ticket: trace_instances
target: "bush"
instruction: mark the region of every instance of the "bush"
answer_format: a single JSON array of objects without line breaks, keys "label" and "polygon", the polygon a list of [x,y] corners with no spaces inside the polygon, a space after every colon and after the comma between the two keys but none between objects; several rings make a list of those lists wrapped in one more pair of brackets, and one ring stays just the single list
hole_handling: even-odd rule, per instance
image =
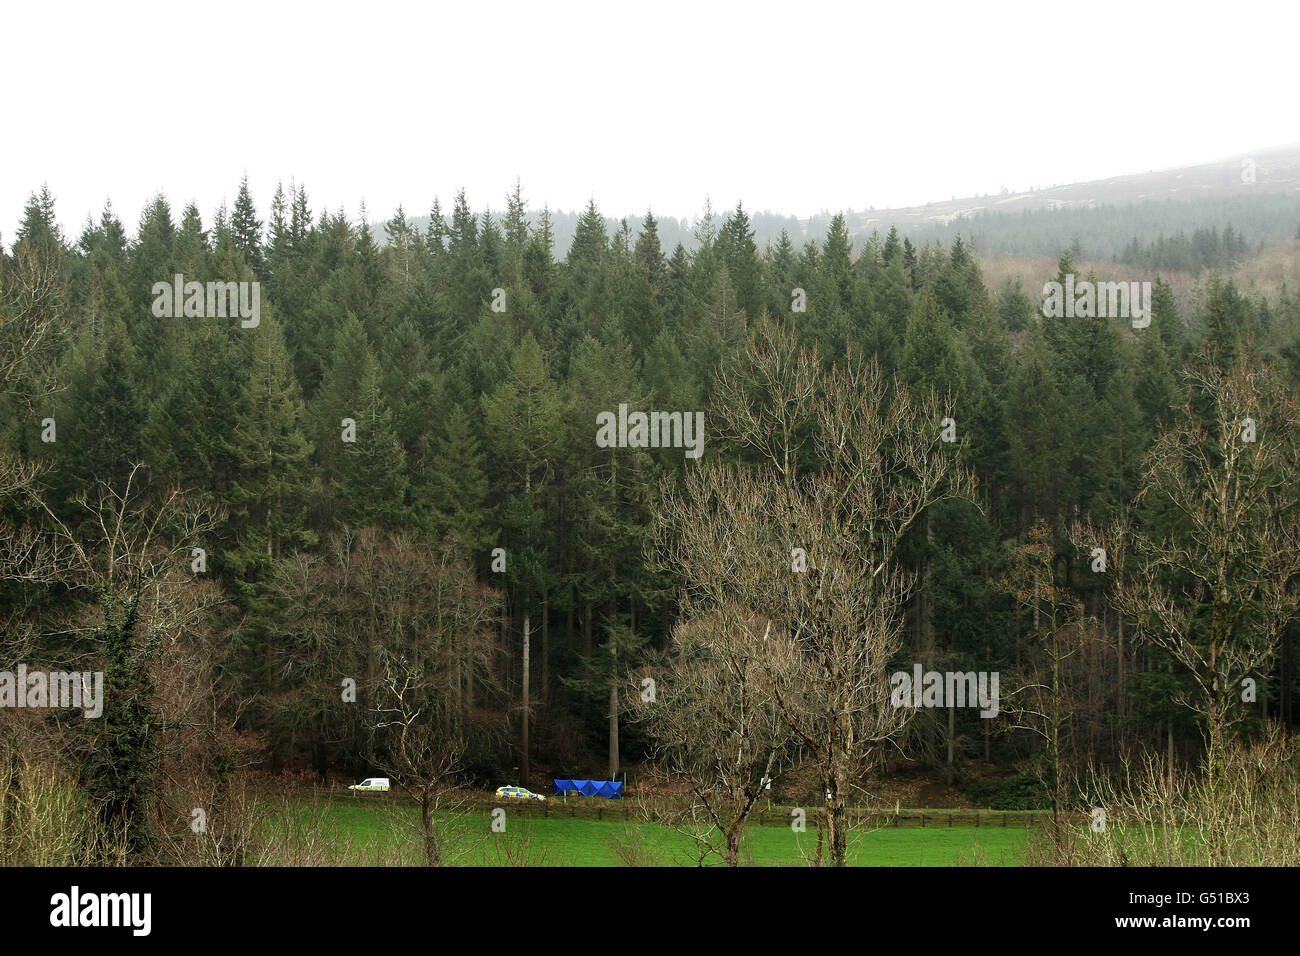
[{"label": "bush", "polygon": [[1003,811],[1036,810],[1051,808],[1051,797],[1041,780],[1033,775],[1021,773],[1003,782],[990,803],[991,809]]},{"label": "bush", "polygon": [[0,866],[85,866],[123,864],[126,860],[126,840],[109,836],[69,773],[47,754],[25,752],[0,742]]},{"label": "bush", "polygon": [[1060,834],[1031,838],[1027,863],[1036,864],[1125,866],[1298,866],[1300,858],[1300,739],[1288,739],[1275,727],[1253,743],[1234,742],[1208,757],[1201,770],[1170,772],[1162,759],[1151,754],[1136,766],[1125,765],[1122,779],[1115,780],[1095,774],[1081,787],[1090,798],[1090,805],[1105,810],[1105,829],[1094,833],[1087,825],[1065,827]]}]

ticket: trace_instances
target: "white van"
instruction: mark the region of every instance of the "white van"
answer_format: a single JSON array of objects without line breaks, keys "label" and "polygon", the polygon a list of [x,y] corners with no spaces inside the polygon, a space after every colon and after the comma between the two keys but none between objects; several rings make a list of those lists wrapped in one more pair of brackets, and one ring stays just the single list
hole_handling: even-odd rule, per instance
[{"label": "white van", "polygon": [[356,785],[350,785],[348,789],[355,791],[375,791],[386,792],[390,790],[390,782],[388,778],[368,778]]}]

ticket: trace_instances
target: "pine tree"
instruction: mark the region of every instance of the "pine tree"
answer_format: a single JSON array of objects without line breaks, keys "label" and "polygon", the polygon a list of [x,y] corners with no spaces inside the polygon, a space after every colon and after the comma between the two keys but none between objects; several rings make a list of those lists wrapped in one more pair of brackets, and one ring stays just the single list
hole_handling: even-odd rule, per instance
[{"label": "pine tree", "polygon": [[634,247],[634,255],[655,294],[660,296],[667,277],[667,263],[663,254],[658,231],[658,222],[648,209]]},{"label": "pine tree", "polygon": [[[245,348],[239,337],[247,332],[221,319],[202,322],[180,343],[183,350],[175,362],[176,373],[167,382],[158,398],[151,404],[143,434],[144,457],[152,473],[162,484],[204,489],[222,495],[228,493],[238,471],[226,441],[235,429],[246,367]],[[213,555],[213,570],[220,570],[224,564],[220,555]]]},{"label": "pine tree", "polygon": [[1245,341],[1259,332],[1259,326],[1250,302],[1240,294],[1231,280],[1224,282],[1216,275],[1212,278],[1209,291],[1200,318],[1202,333],[1199,348],[1217,368],[1224,371],[1233,365]]},{"label": "pine tree", "polygon": [[517,178],[513,191],[507,195],[507,208],[504,223],[506,254],[511,279],[516,282],[522,282],[524,257],[528,244],[529,234],[525,204],[522,198],[520,182]]},{"label": "pine tree", "polygon": [[419,231],[409,223],[400,204],[394,216],[385,223],[388,242],[385,251],[390,262],[390,267],[388,271],[389,281],[404,293],[409,292],[411,287],[418,277],[418,263],[421,252]]},{"label": "pine tree", "polygon": [[554,236],[549,208],[544,207],[540,214],[537,226],[533,229],[524,253],[524,277],[535,298],[545,306],[549,305],[555,280],[555,263],[553,257]]},{"label": "pine tree", "polygon": [[57,442],[41,447],[56,467],[52,482],[61,500],[68,501],[102,482],[115,489],[124,488],[134,465],[143,459],[141,434],[146,418],[145,399],[141,386],[139,358],[121,319],[104,320],[99,329],[83,326],[59,376],[69,385],[60,397],[56,412]]},{"label": "pine tree", "polygon": [[162,281],[172,282],[174,271],[173,242],[176,235],[168,202],[162,195],[157,195],[145,208],[142,214],[136,241],[131,254],[133,283],[135,287],[134,302],[143,311],[149,310],[152,302],[151,290],[154,283]]},{"label": "pine tree", "polygon": [[559,430],[561,405],[558,391],[550,378],[540,344],[530,335],[526,335],[512,355],[508,378],[482,400],[483,413],[497,459],[511,487],[528,488],[544,479],[546,471],[554,466],[555,446]]},{"label": "pine tree", "polygon": [[1036,518],[1056,518],[1064,515],[1066,501],[1072,498],[1068,456],[1076,441],[1065,402],[1057,384],[1051,350],[1043,331],[1041,318],[1031,325],[1029,337],[1017,356],[1004,398],[1004,412],[1014,481],[1008,490],[1019,527],[1027,530]]},{"label": "pine tree", "polygon": [[910,279],[900,256],[895,256],[883,270],[877,283],[869,291],[869,299],[873,312],[879,313],[888,323],[896,339],[900,341],[905,334],[907,321],[912,309],[914,295]]},{"label": "pine tree", "polygon": [[231,219],[231,231],[236,247],[243,253],[245,260],[259,278],[266,278],[263,274],[262,223],[257,217],[256,210],[249,188],[247,174],[241,180]]},{"label": "pine tree", "polygon": [[761,313],[763,306],[761,282],[761,267],[750,221],[741,204],[737,203],[736,209],[725,222],[720,234],[720,251],[730,279],[735,289],[738,308],[753,322]]},{"label": "pine tree", "polygon": [[261,322],[250,342],[251,358],[249,372],[241,393],[236,425],[226,445],[238,469],[227,500],[234,543],[227,560],[246,603],[258,599],[272,561],[295,548],[309,546],[317,539],[305,522],[312,481],[307,465],[313,448],[303,433],[304,411],[300,393],[292,372],[280,327],[272,312],[263,306]]},{"label": "pine tree", "polygon": [[173,248],[176,267],[181,273],[189,277],[197,278],[207,272],[208,234],[203,228],[201,217],[197,208],[193,203],[188,203],[183,211],[181,225],[174,239]]},{"label": "pine tree", "polygon": [[882,252],[882,263],[886,266],[890,265],[896,258],[901,258],[902,247],[896,226],[891,224],[890,228],[885,241]]},{"label": "pine tree", "polygon": [[608,239],[604,218],[599,212],[592,199],[578,221],[574,236],[566,261],[571,270],[579,274],[593,270],[598,267],[608,247]]},{"label": "pine tree", "polygon": [[442,422],[443,430],[435,436],[433,463],[425,493],[435,534],[440,539],[449,541],[458,552],[466,555],[482,553],[489,543],[485,519],[487,515],[488,481],[483,468],[484,458],[473,421],[461,406],[454,404]]},{"label": "pine tree", "polygon": [[392,414],[382,396],[377,362],[368,356],[359,381],[355,442],[346,443],[338,492],[341,520],[354,527],[375,525],[394,532],[406,523],[405,496],[408,482],[404,452],[395,432]]},{"label": "pine tree", "polygon": [[299,252],[306,252],[305,242],[312,227],[312,216],[304,186],[300,184],[294,192],[291,180],[291,189],[292,197],[290,220],[290,237],[292,249]]},{"label": "pine tree", "polygon": [[291,223],[292,213],[282,183],[277,182],[271,205],[271,212],[268,225],[269,239],[265,254],[268,276],[271,282],[272,295],[276,302],[280,302],[279,290],[288,278],[287,273],[293,253],[294,237]]},{"label": "pine tree", "polygon": [[361,381],[364,371],[373,360],[369,339],[362,324],[354,314],[347,314],[338,328],[329,351],[332,360],[310,405],[310,423],[307,427],[325,482],[337,482],[341,477],[345,448],[339,439],[342,419],[349,418],[359,421]]},{"label": "pine tree", "polygon": [[916,251],[909,237],[905,237],[903,243],[903,258],[904,266],[914,290],[919,289],[918,258]]},{"label": "pine tree", "polygon": [[892,328],[892,324],[881,312],[874,312],[858,343],[859,353],[865,357],[875,357],[885,374],[891,374],[898,366],[901,355],[900,346]]},{"label": "pine tree", "polygon": [[1137,345],[1136,370],[1134,377],[1134,396],[1142,413],[1146,434],[1152,437],[1173,418],[1178,402],[1178,390],[1164,341],[1159,330],[1153,326],[1142,333]]},{"label": "pine tree", "polygon": [[679,241],[676,245],[667,265],[667,281],[664,295],[665,305],[665,321],[670,328],[680,329],[683,318],[687,299],[690,268],[690,261],[683,245]]},{"label": "pine tree", "polygon": [[832,219],[819,263],[821,274],[827,287],[836,297],[834,304],[844,311],[851,308],[851,245],[844,216],[837,213]]},{"label": "pine tree", "polygon": [[448,227],[441,209],[440,202],[436,196],[432,203],[429,215],[429,224],[426,231],[426,245],[435,258],[446,250]]},{"label": "pine tree", "polygon": [[946,311],[942,308],[933,294],[927,290],[918,295],[908,320],[900,371],[904,381],[916,397],[933,388],[941,396],[950,392],[959,399],[964,391],[964,383],[957,355],[953,347],[953,334]]}]

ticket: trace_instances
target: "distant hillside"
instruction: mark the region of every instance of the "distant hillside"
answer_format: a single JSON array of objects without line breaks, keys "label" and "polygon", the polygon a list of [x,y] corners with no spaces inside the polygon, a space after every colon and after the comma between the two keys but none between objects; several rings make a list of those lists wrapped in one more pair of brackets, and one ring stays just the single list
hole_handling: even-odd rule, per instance
[{"label": "distant hillside", "polygon": [[1265,193],[1300,197],[1300,145],[1292,145],[1194,166],[1134,174],[1019,193],[1006,192],[997,196],[972,197],[929,203],[923,206],[875,211],[861,215],[853,227],[864,232],[894,224],[903,227],[950,226],[959,220],[995,214],[1012,214],[1042,210],[1087,209],[1171,200],[1186,201],[1213,198],[1233,198]]},{"label": "distant hillside", "polygon": [[[874,233],[885,234],[892,225],[918,244],[935,241],[947,244],[957,235],[973,238],[980,253],[1028,256],[1053,255],[1073,244],[1091,258],[1112,260],[1135,239],[1144,244],[1202,229],[1232,229],[1249,245],[1294,237],[1300,230],[1300,145],[1265,150],[1200,165],[1140,173],[1019,193],[961,198],[902,208],[843,212],[849,230],[859,246]],[[749,213],[759,248],[776,241],[784,229],[798,247],[810,239],[823,240],[834,213],[828,211],[803,219],[766,211]],[[695,248],[702,222],[657,215],[659,235],[666,253],[680,242],[689,251]],[[567,254],[581,211],[550,211],[557,259]],[[642,229],[643,214],[625,217],[633,237]],[[605,217],[611,235],[622,227],[622,218]],[[732,211],[715,209],[715,228]],[[427,229],[428,217],[416,217],[419,227]],[[533,209],[530,217],[536,224],[540,212]],[[383,235],[382,224],[376,224],[376,235]]]},{"label": "distant hillside", "polygon": [[[1052,255],[1075,243],[1089,256],[1099,259],[1115,259],[1134,238],[1143,244],[1201,229],[1232,227],[1248,244],[1295,237],[1300,226],[1300,144],[1192,166],[1133,174],[1027,192],[953,199],[914,207],[845,213],[850,234],[863,240],[873,232],[885,233],[893,225],[915,242],[950,241],[955,235],[971,236],[983,254]],[[811,235],[823,236],[833,214],[827,213],[808,220],[804,226]]]}]

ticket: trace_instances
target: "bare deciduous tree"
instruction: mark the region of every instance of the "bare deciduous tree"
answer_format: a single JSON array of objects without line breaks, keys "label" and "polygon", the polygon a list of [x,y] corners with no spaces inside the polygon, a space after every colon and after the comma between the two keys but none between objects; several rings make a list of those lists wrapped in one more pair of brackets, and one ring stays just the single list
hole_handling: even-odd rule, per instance
[{"label": "bare deciduous tree", "polygon": [[1067,781],[1072,763],[1071,726],[1077,708],[1076,691],[1083,649],[1091,642],[1104,641],[1104,635],[1085,617],[1083,602],[1067,588],[1056,584],[1057,553],[1047,523],[1040,520],[1030,531],[1028,541],[1013,550],[1011,566],[1002,585],[1032,617],[1031,645],[1023,666],[1013,675],[1002,709],[1010,719],[1004,724],[1005,731],[1026,730],[1045,742],[1045,765],[1037,775],[1050,796],[1052,811],[1052,835],[1062,846],[1063,814],[1067,800]]},{"label": "bare deciduous tree", "polygon": [[1300,597],[1295,586],[1300,573],[1300,483],[1295,480],[1296,461],[1300,460],[1300,408],[1273,368],[1246,354],[1230,370],[1208,367],[1186,372],[1190,400],[1179,419],[1156,438],[1146,458],[1143,488],[1137,500],[1143,511],[1109,536],[1084,526],[1074,532],[1081,549],[1101,542],[1125,557],[1113,589],[1115,607],[1137,625],[1141,637],[1171,654],[1189,673],[1197,693],[1181,701],[1205,720],[1212,767],[1232,725],[1242,718],[1243,681],[1264,676],[1287,623],[1295,616]]},{"label": "bare deciduous tree", "polygon": [[[469,750],[504,739],[505,727],[500,715],[479,712],[473,707],[475,688],[481,701],[497,688],[491,666],[495,643],[486,627],[500,603],[496,593],[475,582],[472,571],[452,550],[407,534],[389,535],[371,527],[331,538],[326,556],[299,554],[277,567],[274,584],[284,636],[276,654],[278,695],[270,704],[276,728],[292,752],[297,740],[311,740],[318,771],[326,766],[325,746],[341,743],[349,763],[373,761],[373,723],[362,716],[373,713],[380,689],[380,655],[402,653],[426,669],[427,691],[436,697],[436,709],[426,712],[445,736],[459,738]],[[357,706],[341,703],[341,682],[348,677],[356,680]]]},{"label": "bare deciduous tree", "polygon": [[462,750],[461,740],[444,735],[440,727],[425,670],[419,662],[381,650],[381,663],[375,689],[376,731],[384,743],[376,758],[396,787],[410,798],[418,810],[423,857],[427,866],[444,866],[453,850],[449,845],[454,826],[467,812],[460,781]]},{"label": "bare deciduous tree", "polygon": [[[864,364],[851,357],[841,366],[824,370],[815,353],[798,348],[790,331],[763,322],[742,359],[720,376],[716,414],[741,453],[758,459],[755,469],[712,461],[689,471],[681,491],[668,493],[664,515],[669,560],[685,577],[685,608],[705,615],[733,602],[783,638],[758,644],[778,711],[811,760],[828,796],[820,817],[834,865],[847,864],[848,798],[906,718],[890,699],[887,667],[901,646],[904,603],[913,577],[898,559],[899,547],[927,509],[943,499],[973,496],[974,476],[958,460],[956,447],[941,443],[943,420],[953,412],[933,396],[915,400],[898,379],[886,379],[875,362]],[[799,466],[804,447],[814,451],[820,469],[804,475]]]},{"label": "bare deciduous tree", "polygon": [[55,356],[59,339],[65,330],[67,314],[67,293],[59,254],[50,248],[20,243],[15,249],[14,257],[7,268],[0,268],[0,392],[9,390],[20,372],[37,372]]},{"label": "bare deciduous tree", "polygon": [[375,721],[375,762],[387,772],[395,786],[410,797],[419,812],[423,854],[427,866],[442,866],[465,850],[451,840],[455,832],[463,826],[468,807],[460,793],[468,730],[458,719],[461,682],[466,666],[485,667],[491,651],[491,631],[500,614],[501,594],[475,581],[472,569],[446,549],[433,551],[417,546],[412,539],[399,536],[381,549],[387,556],[378,578],[389,601],[376,654],[376,675],[368,690]]},{"label": "bare deciduous tree", "polygon": [[634,687],[631,708],[654,742],[653,754],[661,771],[685,785],[689,796],[684,807],[665,821],[690,835],[699,863],[714,855],[730,866],[738,865],[743,831],[769,784],[787,768],[792,755],[791,736],[778,710],[763,657],[763,642],[772,638],[770,623],[758,621],[733,604],[676,626],[669,652],[659,664],[649,664],[642,672],[653,681],[654,694],[644,694],[640,686]]}]

